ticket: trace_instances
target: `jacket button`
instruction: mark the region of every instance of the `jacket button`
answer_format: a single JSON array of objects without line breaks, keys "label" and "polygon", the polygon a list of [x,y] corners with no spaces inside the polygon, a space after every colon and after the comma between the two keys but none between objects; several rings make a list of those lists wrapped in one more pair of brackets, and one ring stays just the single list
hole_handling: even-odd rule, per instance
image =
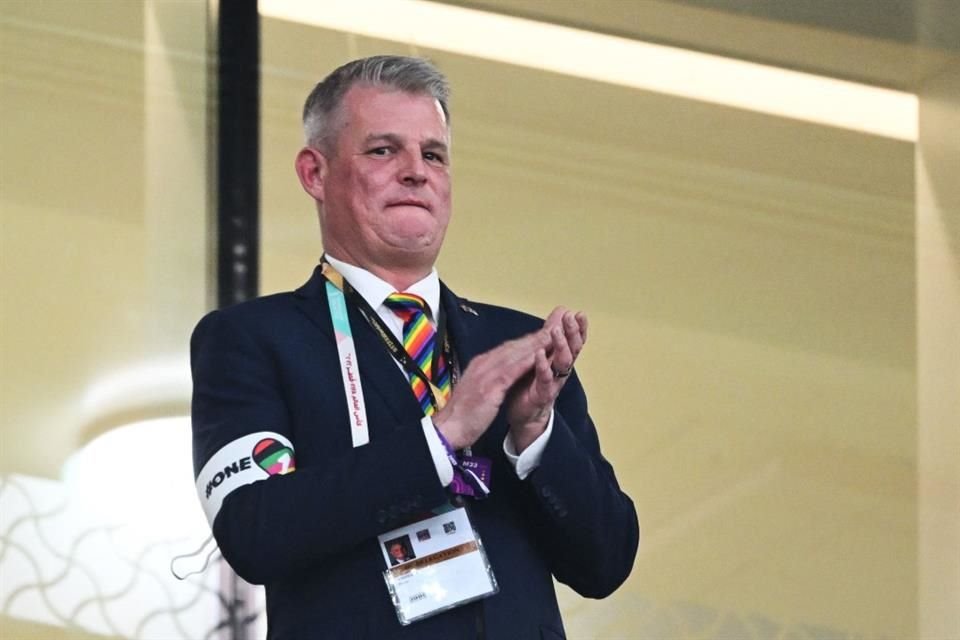
[{"label": "jacket button", "polygon": [[553,494],[552,490],[547,486],[543,486],[545,487],[542,487],[540,492],[542,496],[546,498],[550,498]]}]

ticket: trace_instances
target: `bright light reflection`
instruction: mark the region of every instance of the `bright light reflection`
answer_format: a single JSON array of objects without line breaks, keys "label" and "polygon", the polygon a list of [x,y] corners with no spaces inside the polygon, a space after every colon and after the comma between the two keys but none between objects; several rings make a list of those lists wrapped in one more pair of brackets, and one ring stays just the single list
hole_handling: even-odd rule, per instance
[{"label": "bright light reflection", "polygon": [[191,393],[190,361],[185,357],[175,358],[141,363],[131,368],[110,373],[96,379],[88,388],[84,395],[82,406],[88,417],[98,417],[112,413],[128,410],[141,410],[145,407],[184,403],[184,398],[189,398]]},{"label": "bright light reflection", "polygon": [[201,540],[208,534],[208,526],[197,497],[193,480],[190,421],[188,416],[177,416],[128,424],[111,430],[97,437],[71,457],[64,466],[64,482],[75,505],[98,516],[103,523],[120,524],[149,531],[152,537],[188,537]]},{"label": "bright light reflection", "polygon": [[259,12],[264,16],[528,67],[650,91],[913,142],[917,140],[918,101],[916,95],[717,56],[492,13],[416,0],[259,0]]}]

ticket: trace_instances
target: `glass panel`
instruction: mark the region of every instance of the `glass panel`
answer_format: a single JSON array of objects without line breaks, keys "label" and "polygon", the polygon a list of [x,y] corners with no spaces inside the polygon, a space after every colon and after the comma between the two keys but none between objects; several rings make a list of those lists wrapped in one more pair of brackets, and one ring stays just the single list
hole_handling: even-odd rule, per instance
[{"label": "glass panel", "polygon": [[[2,437],[0,468],[0,636],[22,638],[92,637],[185,638],[214,627],[224,614],[216,592],[219,567],[180,584],[169,572],[170,558],[198,547],[208,533],[191,488],[188,436],[189,393],[188,342],[191,329],[206,307],[207,103],[206,5],[202,3],[110,1],[3,2],[0,11],[0,318]],[[158,500],[158,481],[162,494],[180,499]]]},{"label": "glass panel", "polygon": [[263,20],[263,291],[290,290],[306,280],[321,251],[313,202],[300,190],[291,163],[301,143],[298,112],[311,86],[337,65],[353,57],[391,52],[429,55],[453,82],[455,214],[438,267],[443,278],[461,295],[545,314],[560,303],[588,311],[592,335],[579,365],[605,451],[637,505],[644,534],[632,577],[613,597],[587,601],[562,588],[561,601],[570,638],[781,638],[916,637],[918,620],[914,144],[388,42],[272,19]]}]

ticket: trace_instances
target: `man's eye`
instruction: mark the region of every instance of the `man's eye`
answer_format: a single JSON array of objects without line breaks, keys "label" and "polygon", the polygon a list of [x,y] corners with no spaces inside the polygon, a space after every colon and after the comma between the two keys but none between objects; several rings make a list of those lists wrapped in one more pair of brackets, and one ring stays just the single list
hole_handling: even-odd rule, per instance
[{"label": "man's eye", "polygon": [[384,146],[382,147],[378,147],[368,150],[367,154],[370,155],[380,156],[384,156],[388,155],[391,151],[389,147]]},{"label": "man's eye", "polygon": [[424,159],[430,162],[435,162],[443,164],[446,164],[446,158],[444,155],[434,152],[427,151],[423,155]]}]

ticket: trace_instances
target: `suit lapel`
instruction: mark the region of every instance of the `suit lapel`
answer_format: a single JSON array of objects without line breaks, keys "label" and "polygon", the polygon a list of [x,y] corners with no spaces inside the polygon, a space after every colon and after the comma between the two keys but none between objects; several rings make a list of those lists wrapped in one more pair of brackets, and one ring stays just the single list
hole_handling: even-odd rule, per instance
[{"label": "suit lapel", "polygon": [[[420,415],[420,408],[406,378],[378,336],[354,305],[348,304],[348,313],[367,405],[377,396],[387,405],[399,424],[409,422],[412,416]],[[294,292],[298,308],[316,325],[326,340],[336,344],[326,291],[326,282],[318,267],[308,282]]]},{"label": "suit lapel", "polygon": [[[495,346],[489,327],[484,324],[489,321],[481,316],[481,312],[468,301],[457,296],[441,283],[441,299],[453,348],[456,354],[461,374],[465,371],[469,363],[474,357],[483,353]],[[495,422],[473,446],[474,453],[495,458],[500,450],[506,427],[504,422]]]},{"label": "suit lapel", "polygon": [[478,354],[478,329],[477,322],[479,318],[476,311],[465,301],[456,296],[446,285],[441,282],[441,304],[446,318],[446,322],[461,373],[465,370],[467,365],[472,358]]},{"label": "suit lapel", "polygon": [[[348,304],[348,311],[367,405],[378,398],[387,406],[398,424],[409,424],[423,414],[406,378],[379,337],[354,306]],[[441,283],[441,303],[461,374],[473,358],[491,347],[485,343],[491,338],[483,329],[483,320],[476,309]],[[308,282],[294,292],[295,301],[300,311],[306,315],[317,328],[323,339],[336,345],[326,291],[326,282],[318,267]],[[480,439],[479,445],[488,439],[489,432]],[[371,440],[376,436],[371,431]],[[339,366],[334,371],[339,372]]]}]

